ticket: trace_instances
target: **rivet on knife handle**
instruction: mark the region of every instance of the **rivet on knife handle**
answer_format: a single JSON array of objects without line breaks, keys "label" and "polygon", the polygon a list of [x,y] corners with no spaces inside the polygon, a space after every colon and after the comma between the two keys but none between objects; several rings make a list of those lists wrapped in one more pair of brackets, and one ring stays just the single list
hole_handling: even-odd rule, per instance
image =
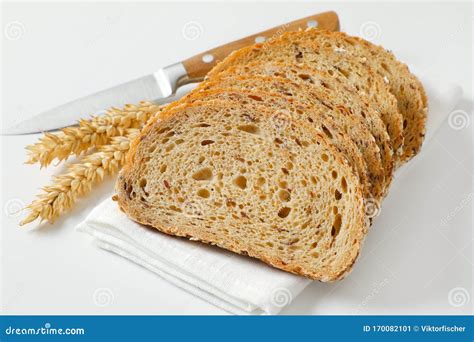
[{"label": "rivet on knife handle", "polygon": [[332,31],[339,31],[339,20],[336,12],[326,12],[307,17],[285,24],[273,28],[221,46],[204,52],[188,59],[182,62],[187,72],[188,79],[191,81],[201,81],[207,73],[215,66],[217,62],[222,60],[232,52],[243,47],[251,45],[255,43],[262,43],[266,40],[288,31],[295,31],[309,27],[323,28]]}]

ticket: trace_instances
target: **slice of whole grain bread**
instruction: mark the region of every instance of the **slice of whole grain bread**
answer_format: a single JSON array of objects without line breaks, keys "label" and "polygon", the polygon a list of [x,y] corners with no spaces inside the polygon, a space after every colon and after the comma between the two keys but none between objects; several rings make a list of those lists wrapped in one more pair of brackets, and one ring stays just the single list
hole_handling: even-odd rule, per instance
[{"label": "slice of whole grain bread", "polygon": [[[322,30],[309,30],[297,32],[288,32],[275,39],[264,44],[259,44],[236,51],[220,63],[209,73],[209,77],[214,76],[233,65],[250,63],[258,59],[286,63],[305,63],[320,69],[323,65],[325,70],[332,70],[324,63],[310,63],[311,61],[316,62],[321,58],[325,60],[336,55],[341,57],[335,69],[353,81],[357,78],[353,75],[369,70],[378,75],[385,82],[387,87],[396,98],[399,111],[403,116],[404,142],[403,153],[398,164],[407,160],[414,156],[420,149],[424,136],[428,102],[424,89],[417,78],[411,73],[406,65],[398,61],[392,53],[360,38],[350,36],[341,32],[329,32]],[[359,67],[346,67],[349,61],[359,63]],[[362,84],[354,84],[358,87],[363,85],[368,86],[366,80],[362,80]]]},{"label": "slice of whole grain bread", "polygon": [[292,98],[275,93],[265,91],[247,90],[227,88],[216,88],[211,90],[205,90],[197,92],[192,96],[188,97],[186,103],[192,103],[197,101],[218,99],[224,101],[229,101],[242,103],[253,107],[257,110],[263,106],[267,107],[271,112],[282,120],[282,124],[288,121],[287,117],[308,122],[319,133],[324,134],[337,150],[341,152],[348,161],[358,178],[365,198],[369,198],[373,197],[370,191],[371,187],[367,174],[367,166],[361,153],[354,142],[350,139],[333,119],[327,114],[328,110],[325,106],[309,106],[299,102]]},{"label": "slice of whole grain bread", "polygon": [[[305,83],[314,89],[313,96],[321,96],[317,94],[323,93],[327,98],[331,98],[333,104],[337,107],[342,106],[346,108],[354,115],[364,119],[380,150],[381,161],[385,172],[385,178],[384,189],[387,190],[392,180],[393,168],[393,150],[391,144],[390,137],[387,131],[387,127],[384,123],[379,112],[375,110],[360,92],[346,82],[345,78],[339,79],[337,75],[333,75],[302,65],[294,65],[270,62],[258,62],[248,63],[250,64],[232,66],[227,69],[212,79],[217,85],[224,78],[233,77],[240,75],[266,75],[286,78],[298,83]],[[375,95],[379,93],[375,83],[376,78],[371,78],[369,83],[373,85]],[[395,138],[402,138],[401,119],[400,115],[400,130],[397,132],[401,135]],[[395,107],[392,109],[398,114],[396,107],[396,101],[393,97]],[[204,82],[200,88],[208,87]],[[398,149],[394,145],[395,153]],[[392,96],[387,93],[387,96]]]},{"label": "slice of whole grain bread", "polygon": [[[354,109],[345,106],[337,101],[323,90],[314,87],[305,83],[297,83],[285,78],[279,77],[252,75],[242,76],[216,78],[205,82],[186,98],[182,100],[187,101],[199,92],[207,89],[224,88],[251,90],[259,90],[278,93],[294,101],[316,108],[318,112],[331,118],[340,128],[356,145],[362,155],[367,166],[367,175],[369,179],[371,197],[378,199],[382,198],[386,192],[388,183],[385,179],[386,170],[383,167],[380,150],[375,139],[368,128],[364,118],[360,115],[353,115]],[[328,84],[332,84],[332,80],[328,80]]]},{"label": "slice of whole grain bread", "polygon": [[358,37],[353,37],[341,32],[333,33],[323,30],[316,32],[318,30],[308,30],[303,41],[309,40],[319,46],[329,47],[336,51],[340,51],[349,54],[348,58],[366,58],[372,67],[384,80],[390,89],[391,93],[395,96],[398,102],[398,107],[403,116],[404,137],[404,153],[400,160],[403,162],[407,161],[419,152],[423,141],[428,108],[428,100],[424,89],[421,83],[415,75],[411,73],[407,65],[397,60],[393,53],[380,46]]},{"label": "slice of whole grain bread", "polygon": [[120,173],[116,186],[118,204],[127,215],[138,222],[154,227],[164,233],[198,240],[259,259],[275,267],[322,281],[339,280],[352,268],[367,230],[363,198],[358,179],[342,154],[336,150],[326,137],[305,122],[288,118],[288,122],[284,122],[265,107],[260,108],[234,101],[207,100],[163,110],[161,117],[151,121],[133,143],[126,164]]}]

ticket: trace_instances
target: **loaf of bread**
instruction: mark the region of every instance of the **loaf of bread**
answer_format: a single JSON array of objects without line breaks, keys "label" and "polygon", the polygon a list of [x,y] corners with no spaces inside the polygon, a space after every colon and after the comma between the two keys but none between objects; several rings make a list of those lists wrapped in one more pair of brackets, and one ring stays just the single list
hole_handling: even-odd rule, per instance
[{"label": "loaf of bread", "polygon": [[152,226],[165,233],[190,238],[219,246],[235,252],[257,258],[277,268],[323,281],[339,280],[350,270],[359,252],[361,243],[367,231],[363,197],[358,180],[344,156],[335,149],[325,136],[303,121],[282,119],[264,107],[260,108],[233,101],[209,100],[175,107],[162,113],[162,117],[144,130],[128,157],[128,162],[121,172],[116,185],[119,206],[134,220]]},{"label": "loaf of bread", "polygon": [[310,30],[286,33],[264,44],[256,44],[233,53],[217,65],[197,88],[181,99],[169,105],[147,122],[139,136],[132,142],[126,164],[120,172],[116,185],[116,199],[121,209],[133,220],[153,227],[164,233],[203,242],[258,259],[279,269],[322,281],[333,281],[343,278],[351,270],[372,220],[372,213],[366,214],[366,205],[379,204],[387,194],[395,168],[415,155],[422,144],[427,107],[427,100],[422,86],[415,76],[389,52],[364,40],[341,33]]}]

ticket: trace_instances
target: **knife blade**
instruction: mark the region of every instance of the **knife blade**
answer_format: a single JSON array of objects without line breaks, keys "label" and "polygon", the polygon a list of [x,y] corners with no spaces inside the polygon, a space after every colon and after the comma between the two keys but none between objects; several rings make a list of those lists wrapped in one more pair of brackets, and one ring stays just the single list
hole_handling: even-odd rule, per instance
[{"label": "knife blade", "polygon": [[27,119],[8,129],[3,135],[10,135],[27,134],[48,131],[73,125],[81,118],[86,118],[93,114],[100,114],[99,111],[112,107],[121,107],[128,103],[137,103],[144,99],[155,99],[164,101],[172,96],[181,85],[187,82],[186,77],[187,73],[182,63],[178,63],[158,70],[150,75],[145,76],[96,93],[67,103],[36,115],[29,119]]},{"label": "knife blade", "polygon": [[202,81],[209,70],[233,51],[255,43],[261,43],[273,38],[287,31],[293,31],[310,27],[323,28],[327,30],[339,30],[339,21],[336,12],[325,12],[300,19],[247,37],[204,52],[178,63],[162,68],[151,74],[96,93],[70,102],[31,117],[2,132],[2,135],[11,135],[28,134],[49,131],[73,125],[81,118],[85,118],[111,107],[121,107],[127,104],[147,100],[159,103],[164,103],[174,100],[173,96],[180,87],[190,83]]}]

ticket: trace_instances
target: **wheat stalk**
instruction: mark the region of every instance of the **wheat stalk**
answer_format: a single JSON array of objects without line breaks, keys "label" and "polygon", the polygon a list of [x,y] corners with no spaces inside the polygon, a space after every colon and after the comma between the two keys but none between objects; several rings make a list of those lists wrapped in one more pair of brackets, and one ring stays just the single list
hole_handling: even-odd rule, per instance
[{"label": "wheat stalk", "polygon": [[109,143],[112,137],[119,136],[123,136],[128,129],[135,128],[141,128],[150,117],[158,112],[163,107],[149,102],[144,101],[137,105],[126,104],[123,109],[114,108],[108,109],[104,115],[94,116],[89,120],[80,120],[78,127],[69,127],[62,129],[60,133],[55,134],[47,133],[35,144],[27,146],[28,154],[28,159],[26,163],[31,164],[40,162],[41,167],[47,166],[56,159],[60,162],[67,159],[70,155],[80,155],[90,150],[91,148],[105,145]]},{"label": "wheat stalk", "polygon": [[43,193],[39,195],[31,204],[26,207],[31,212],[19,225],[25,225],[39,218],[41,221],[45,220],[52,223],[64,212],[71,208],[79,196],[83,196],[91,191],[92,187],[96,182],[100,181],[108,174],[114,174],[119,170],[120,166],[124,164],[126,153],[129,149],[131,140],[138,135],[140,129],[127,129],[122,136],[111,137],[110,144],[99,147],[98,151],[84,157],[80,162],[69,165],[66,173],[54,177],[53,184],[43,188]]}]

